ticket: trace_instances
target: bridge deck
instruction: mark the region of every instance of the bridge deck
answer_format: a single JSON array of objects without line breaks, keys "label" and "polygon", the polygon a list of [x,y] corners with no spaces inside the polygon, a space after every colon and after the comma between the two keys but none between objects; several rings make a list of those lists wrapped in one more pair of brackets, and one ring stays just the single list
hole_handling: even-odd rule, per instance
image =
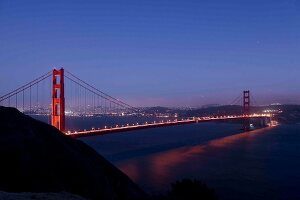
[{"label": "bridge deck", "polygon": [[65,134],[76,138],[90,136],[109,134],[114,133],[123,132],[142,129],[155,128],[162,127],[179,125],[195,123],[200,123],[214,121],[231,120],[235,120],[247,118],[269,118],[272,116],[269,114],[252,114],[254,115],[246,116],[234,116],[212,117],[203,117],[190,119],[169,121],[171,120],[169,120],[164,122],[157,122],[140,124],[126,125],[119,126],[108,128],[96,129],[80,131],[71,132],[69,131],[65,133]]}]

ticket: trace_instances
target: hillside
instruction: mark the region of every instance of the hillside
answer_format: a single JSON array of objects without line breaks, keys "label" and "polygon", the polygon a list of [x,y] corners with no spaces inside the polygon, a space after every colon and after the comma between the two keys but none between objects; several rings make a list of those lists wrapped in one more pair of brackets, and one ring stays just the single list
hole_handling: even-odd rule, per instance
[{"label": "hillside", "polygon": [[31,118],[25,115],[13,108],[0,107],[0,155],[1,159],[0,172],[0,191],[13,192],[69,192],[90,199],[140,199],[146,194],[137,186],[124,174],[98,154],[91,148],[82,142],[65,136],[56,129],[51,126]]}]

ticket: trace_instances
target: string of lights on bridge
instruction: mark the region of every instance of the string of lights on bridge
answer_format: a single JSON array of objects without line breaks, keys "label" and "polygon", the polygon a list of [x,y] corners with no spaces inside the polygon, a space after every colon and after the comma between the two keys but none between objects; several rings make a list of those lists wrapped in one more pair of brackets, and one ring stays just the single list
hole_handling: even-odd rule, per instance
[{"label": "string of lights on bridge", "polygon": [[[178,120],[178,119],[173,120],[169,120],[163,121],[165,120],[158,121],[139,123],[131,124],[127,123],[126,125],[117,125],[109,127],[105,126],[104,128],[96,128],[98,129],[92,128],[91,130],[73,131],[66,131],[65,134],[68,135],[75,137],[84,137],[92,135],[101,135],[118,132],[123,132],[133,130],[148,128],[162,127],[166,126],[177,125],[206,122],[222,120],[238,120],[248,118],[271,118],[273,115],[269,113],[267,114],[254,114],[256,113],[249,115],[237,115],[229,116],[207,117],[193,117],[191,118]],[[271,123],[270,126],[272,125]]]}]

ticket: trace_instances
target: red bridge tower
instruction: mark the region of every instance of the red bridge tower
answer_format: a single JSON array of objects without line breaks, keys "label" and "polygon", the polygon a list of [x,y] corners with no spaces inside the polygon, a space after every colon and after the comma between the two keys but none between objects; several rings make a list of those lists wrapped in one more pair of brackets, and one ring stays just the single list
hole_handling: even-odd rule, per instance
[{"label": "red bridge tower", "polygon": [[243,94],[243,107],[244,123],[244,129],[245,131],[249,131],[250,127],[250,116],[249,118],[250,114],[250,91],[248,90],[249,91],[244,91]]},{"label": "red bridge tower", "polygon": [[59,70],[53,69],[52,88],[52,112],[51,116],[52,118],[51,123],[52,121],[52,125],[61,131],[65,131],[65,106],[64,87],[64,69],[62,68]]}]

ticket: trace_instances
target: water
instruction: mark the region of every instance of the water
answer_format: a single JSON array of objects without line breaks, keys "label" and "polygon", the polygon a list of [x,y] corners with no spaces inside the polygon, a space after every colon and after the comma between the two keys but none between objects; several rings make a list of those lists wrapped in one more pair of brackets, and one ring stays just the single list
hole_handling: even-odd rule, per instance
[{"label": "water", "polygon": [[273,128],[267,128],[246,133],[240,133],[240,124],[214,123],[205,123],[155,129],[142,130],[118,134],[83,138],[82,140],[91,146],[97,151],[104,156],[130,177],[145,190],[150,193],[159,193],[168,190],[170,183],[182,178],[196,178],[202,180],[215,190],[220,199],[300,199],[300,125],[283,125]]},{"label": "water", "polygon": [[169,189],[170,183],[183,178],[196,178],[202,180],[215,190],[220,199],[254,200],[271,199],[300,199],[300,124],[290,125],[283,125],[273,128],[267,128],[245,133],[240,133],[241,124],[225,123],[205,123],[201,124],[195,124],[134,131],[109,135],[88,137],[81,139],[109,160],[125,173],[146,191],[150,193],[163,193]]}]

